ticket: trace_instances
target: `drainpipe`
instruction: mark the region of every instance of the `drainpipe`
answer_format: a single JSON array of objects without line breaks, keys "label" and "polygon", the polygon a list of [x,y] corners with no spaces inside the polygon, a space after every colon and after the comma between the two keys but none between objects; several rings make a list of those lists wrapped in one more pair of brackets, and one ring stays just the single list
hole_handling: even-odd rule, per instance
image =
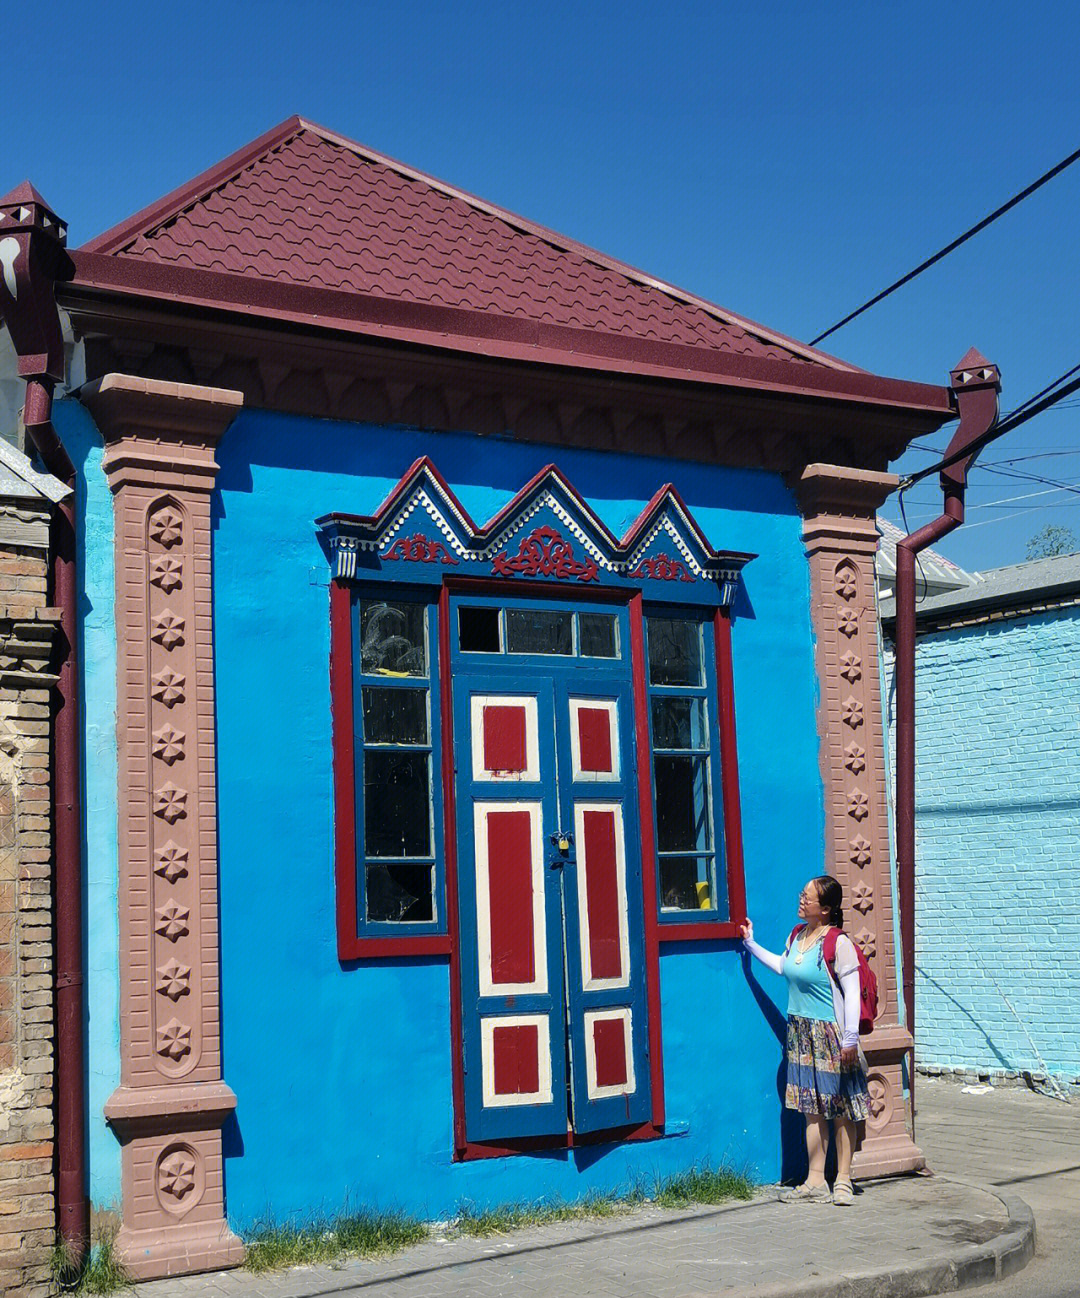
[{"label": "drainpipe", "polygon": [[80,1265],[89,1243],[89,1206],[86,1191],[86,1164],[80,763],[77,658],[77,513],[74,466],[51,422],[53,389],[65,376],[63,339],[54,283],[72,277],[74,268],[64,248],[66,228],[27,182],[0,201],[0,315],[8,328],[18,359],[18,373],[26,382],[23,422],[25,430],[49,472],[73,489],[54,512],[51,530],[51,602],[60,609],[61,650],[53,744],[53,807],[56,1011],[56,1139],[58,1229],[74,1265]]},{"label": "drainpipe", "polygon": [[915,662],[916,614],[915,588],[916,555],[963,523],[967,474],[979,450],[989,439],[998,417],[999,370],[972,347],[951,375],[953,395],[960,415],[960,423],[943,458],[950,462],[939,474],[944,498],[941,516],[896,543],[896,641],[895,645],[896,703],[896,841],[901,938],[903,993],[907,1028],[913,1039],[909,1077],[912,1119],[914,1125],[915,1055]]}]

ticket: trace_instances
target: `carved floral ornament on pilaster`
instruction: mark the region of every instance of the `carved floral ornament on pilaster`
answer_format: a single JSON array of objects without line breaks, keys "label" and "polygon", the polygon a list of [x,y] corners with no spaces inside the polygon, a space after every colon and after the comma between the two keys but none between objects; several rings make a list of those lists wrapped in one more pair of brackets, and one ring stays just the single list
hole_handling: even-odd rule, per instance
[{"label": "carved floral ornament on pilaster", "polygon": [[239,406],[239,396],[112,375],[83,391],[108,445],[103,466],[115,497],[117,549],[117,617],[121,689],[119,698],[121,849],[121,1011],[122,1083],[104,1109],[123,1150],[123,1224],[116,1243],[128,1271],[139,1279],[235,1263],[243,1248],[224,1222],[220,1125],[236,1101],[220,1074],[217,925],[217,863],[214,819],[212,603],[209,494],[217,472],[212,449]]},{"label": "carved floral ornament on pilaster", "polygon": [[844,886],[847,931],[878,973],[879,1012],[874,1031],[863,1043],[870,1063],[868,1135],[855,1164],[858,1176],[917,1169],[925,1162],[905,1127],[900,1062],[911,1038],[898,1022],[892,940],[891,885],[881,706],[878,684],[878,653],[874,558],[878,546],[875,511],[898,480],[889,475],[831,465],[810,465],[797,484],[803,515],[803,536],[811,571],[812,604],[820,698],[818,718],[826,816],[825,871],[836,876]]}]

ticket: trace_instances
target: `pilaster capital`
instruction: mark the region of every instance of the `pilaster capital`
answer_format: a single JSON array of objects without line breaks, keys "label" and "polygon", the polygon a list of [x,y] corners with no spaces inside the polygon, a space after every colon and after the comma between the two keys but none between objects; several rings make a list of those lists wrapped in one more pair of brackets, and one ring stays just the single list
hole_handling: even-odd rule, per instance
[{"label": "pilaster capital", "polygon": [[103,467],[113,492],[130,485],[211,491],[218,469],[213,450],[244,402],[240,391],[147,379],[121,374],[109,374],[83,388],[80,398],[91,412],[107,444]]},{"label": "pilaster capital", "polygon": [[811,464],[804,469],[793,484],[804,518],[803,539],[809,549],[841,548],[848,552],[875,553],[878,543],[875,512],[899,483],[899,478],[892,474],[825,464]]}]

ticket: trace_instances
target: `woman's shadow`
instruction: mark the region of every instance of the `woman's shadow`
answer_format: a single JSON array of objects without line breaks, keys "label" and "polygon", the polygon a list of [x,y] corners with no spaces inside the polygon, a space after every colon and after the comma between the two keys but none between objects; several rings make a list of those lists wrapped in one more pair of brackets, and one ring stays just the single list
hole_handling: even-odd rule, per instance
[{"label": "woman's shadow", "polygon": [[[787,1030],[787,1021],[757,980],[752,968],[752,957],[745,950],[742,954],[743,971],[751,991],[778,1043],[781,1057],[776,1076],[776,1087],[781,1106],[781,1182],[803,1182],[807,1171],[807,1158],[804,1120],[801,1114],[784,1106],[786,1086],[786,1068],[785,1053]],[[830,1148],[830,1158],[835,1156]]]}]

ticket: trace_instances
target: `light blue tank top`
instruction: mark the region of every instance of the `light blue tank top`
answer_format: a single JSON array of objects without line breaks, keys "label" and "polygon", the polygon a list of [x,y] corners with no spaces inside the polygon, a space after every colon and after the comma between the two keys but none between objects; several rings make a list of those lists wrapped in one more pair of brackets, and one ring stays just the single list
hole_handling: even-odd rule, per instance
[{"label": "light blue tank top", "polygon": [[806,952],[801,963],[796,963],[797,945],[794,939],[785,959],[782,971],[789,984],[788,1015],[832,1022],[836,1021],[832,978],[823,958],[821,941]]}]

